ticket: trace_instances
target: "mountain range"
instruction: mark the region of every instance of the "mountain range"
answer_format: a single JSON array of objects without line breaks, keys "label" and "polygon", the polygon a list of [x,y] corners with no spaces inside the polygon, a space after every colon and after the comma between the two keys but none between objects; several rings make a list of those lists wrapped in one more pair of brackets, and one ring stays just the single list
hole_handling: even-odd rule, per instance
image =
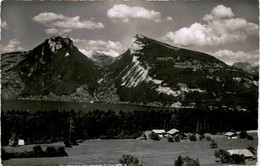
[{"label": "mountain range", "polygon": [[239,68],[251,74],[258,76],[259,72],[259,66],[253,66],[250,64],[246,62],[236,62],[238,63],[234,63],[232,66]]},{"label": "mountain range", "polygon": [[210,55],[203,53],[173,46],[151,39],[142,35],[137,35],[133,37],[131,45],[123,54],[116,58],[97,53],[90,58],[81,53],[69,38],[63,38],[55,35],[30,51],[9,53],[2,54],[1,64],[2,76],[2,98],[7,99],[25,99],[48,100],[76,101],[89,102],[114,103],[127,103],[160,106],[184,107],[205,106],[209,108],[218,107],[234,109],[235,108],[256,109],[258,100],[258,70],[257,74],[241,69],[240,65],[230,66]]}]

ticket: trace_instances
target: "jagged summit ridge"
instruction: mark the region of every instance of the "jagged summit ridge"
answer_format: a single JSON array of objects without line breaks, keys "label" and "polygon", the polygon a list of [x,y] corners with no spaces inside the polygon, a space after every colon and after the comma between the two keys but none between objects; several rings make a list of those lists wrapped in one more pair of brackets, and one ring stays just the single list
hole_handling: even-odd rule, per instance
[{"label": "jagged summit ridge", "polygon": [[[48,43],[49,47],[49,49],[50,49],[52,53],[56,53],[57,51],[63,47],[67,48],[65,49],[73,48],[74,44],[73,46],[73,41],[68,37],[62,38],[64,37],[58,36],[52,36],[51,38],[46,40],[45,42]],[[66,55],[68,55],[67,53]]]},{"label": "jagged summit ridge", "polygon": [[136,35],[132,38],[132,40],[131,44],[129,48],[129,49],[132,55],[133,54],[137,54],[141,53],[140,51],[144,48],[145,44],[139,39],[144,39],[144,36],[138,34]]}]

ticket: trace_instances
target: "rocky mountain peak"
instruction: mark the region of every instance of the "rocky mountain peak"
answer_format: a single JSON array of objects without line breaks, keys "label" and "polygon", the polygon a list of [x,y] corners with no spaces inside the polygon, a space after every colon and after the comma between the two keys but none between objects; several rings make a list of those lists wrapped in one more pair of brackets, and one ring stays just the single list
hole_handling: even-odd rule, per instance
[{"label": "rocky mountain peak", "polygon": [[129,49],[132,55],[133,54],[137,54],[141,53],[141,51],[144,47],[145,45],[142,39],[146,38],[142,35],[136,34],[138,35],[135,35],[132,39],[131,45],[130,45]]},{"label": "rocky mountain peak", "polygon": [[73,46],[73,41],[68,37],[62,38],[64,37],[58,36],[52,36],[51,38],[46,40],[45,43],[47,43],[52,53],[56,53],[59,49],[63,48],[63,47],[67,49],[72,48],[73,48],[74,44]]}]

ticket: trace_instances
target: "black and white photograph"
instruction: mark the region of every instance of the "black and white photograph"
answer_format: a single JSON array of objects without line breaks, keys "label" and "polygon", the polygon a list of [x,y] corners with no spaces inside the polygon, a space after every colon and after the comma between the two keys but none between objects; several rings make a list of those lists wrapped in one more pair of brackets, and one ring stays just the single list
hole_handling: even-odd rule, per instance
[{"label": "black and white photograph", "polygon": [[6,166],[219,166],[258,165],[258,124],[259,88],[259,0],[93,0],[71,1],[61,0],[57,1],[33,0],[2,0],[1,5],[1,42],[0,46],[1,60],[1,76],[0,80],[1,90],[1,165]]}]

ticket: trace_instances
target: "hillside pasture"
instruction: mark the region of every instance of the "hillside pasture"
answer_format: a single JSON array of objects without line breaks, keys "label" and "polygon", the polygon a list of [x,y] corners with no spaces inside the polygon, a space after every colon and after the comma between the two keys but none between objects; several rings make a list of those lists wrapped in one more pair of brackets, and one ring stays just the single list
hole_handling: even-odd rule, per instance
[{"label": "hillside pasture", "polygon": [[[179,155],[192,157],[193,158],[198,158],[201,164],[205,166],[212,166],[225,165],[217,162],[213,152],[217,149],[211,149],[209,146],[209,141],[201,141],[191,142],[187,141],[177,142],[167,142],[166,138],[160,141],[125,139],[120,139],[102,140],[97,139],[93,140],[87,140],[72,148],[65,148],[69,156],[67,157],[39,158],[13,159],[3,161],[4,166],[10,165],[15,166],[30,166],[37,165],[41,166],[74,164],[72,165],[83,165],[106,164],[117,164],[119,159],[124,154],[130,154],[138,158],[144,166],[150,166],[154,165],[159,166],[172,166]],[[257,149],[257,133],[250,133],[254,138],[254,140],[238,139],[231,140],[225,139],[223,135],[215,135],[211,137],[218,143],[218,149],[235,149],[246,148],[251,145]],[[10,147],[2,147],[7,151],[15,151],[32,150],[34,145],[28,145],[14,148]],[[58,146],[63,145],[63,142],[52,144],[42,144],[43,149],[50,145]],[[246,163],[251,165],[256,163],[256,160]]]}]

